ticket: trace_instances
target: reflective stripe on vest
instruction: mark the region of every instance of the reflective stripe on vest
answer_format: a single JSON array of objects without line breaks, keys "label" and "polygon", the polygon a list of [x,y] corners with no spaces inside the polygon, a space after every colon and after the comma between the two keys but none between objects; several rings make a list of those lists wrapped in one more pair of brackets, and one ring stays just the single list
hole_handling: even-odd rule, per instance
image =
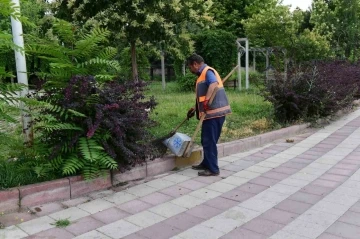
[{"label": "reflective stripe on vest", "polygon": [[205,113],[203,103],[205,99],[207,93],[208,87],[205,82],[206,74],[207,70],[212,70],[216,77],[218,84],[218,90],[211,105],[209,105],[210,110],[206,111],[205,119],[214,118],[224,116],[231,113],[231,111],[221,78],[214,68],[207,66],[203,69],[201,74],[198,78],[196,82],[196,99],[198,111],[199,112],[198,119]]}]

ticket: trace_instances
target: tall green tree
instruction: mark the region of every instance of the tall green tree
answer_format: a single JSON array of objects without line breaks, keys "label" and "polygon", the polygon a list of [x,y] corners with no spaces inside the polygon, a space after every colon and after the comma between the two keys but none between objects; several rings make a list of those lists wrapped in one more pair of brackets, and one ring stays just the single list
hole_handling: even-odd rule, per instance
[{"label": "tall green tree", "polygon": [[178,38],[182,37],[187,26],[191,23],[200,24],[209,20],[209,16],[207,15],[208,9],[212,2],[199,0],[169,0],[165,2],[161,0],[139,0],[127,1],[105,0],[92,1],[77,0],[73,1],[67,1],[67,7],[71,9],[74,20],[80,24],[95,20],[100,24],[107,27],[110,31],[118,33],[117,37],[124,37],[129,44],[131,49],[132,63],[132,75],[134,80],[138,80],[138,70],[136,58],[136,47],[140,44],[149,44],[157,45],[161,42],[167,42],[167,45],[174,46],[179,46]]}]

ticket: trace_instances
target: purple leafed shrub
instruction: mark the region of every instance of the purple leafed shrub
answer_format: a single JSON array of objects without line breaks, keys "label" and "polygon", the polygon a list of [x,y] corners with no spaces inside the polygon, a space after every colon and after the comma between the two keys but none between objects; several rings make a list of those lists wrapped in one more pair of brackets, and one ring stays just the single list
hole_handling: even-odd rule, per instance
[{"label": "purple leafed shrub", "polygon": [[263,94],[267,100],[273,103],[276,119],[282,122],[289,122],[301,119],[309,120],[331,115],[335,113],[339,110],[350,106],[355,96],[359,96],[360,78],[360,69],[359,64],[355,64],[345,61],[324,61],[320,62],[314,62],[291,68],[285,78],[283,74],[279,73],[274,74],[275,79],[267,81]]},{"label": "purple leafed shrub", "polygon": [[[53,115],[60,123],[69,123],[83,129],[80,131],[63,129],[55,130],[50,133],[43,132],[45,141],[52,147],[51,159],[72,150],[76,145],[81,137],[93,138],[97,140],[105,150],[107,154],[117,161],[120,169],[128,166],[143,162],[152,155],[156,155],[149,143],[151,136],[146,130],[153,125],[153,121],[149,117],[149,112],[145,109],[153,109],[156,103],[153,97],[149,99],[145,99],[144,92],[146,88],[146,83],[142,81],[121,83],[114,81],[105,83],[99,86],[92,77],[82,77],[78,76],[71,79],[66,87],[61,92],[47,92],[42,100],[46,100],[66,110],[73,110],[86,116],[85,117],[75,114],[70,117],[65,117],[61,112],[47,111],[46,113]],[[63,151],[65,146],[68,151]]]}]

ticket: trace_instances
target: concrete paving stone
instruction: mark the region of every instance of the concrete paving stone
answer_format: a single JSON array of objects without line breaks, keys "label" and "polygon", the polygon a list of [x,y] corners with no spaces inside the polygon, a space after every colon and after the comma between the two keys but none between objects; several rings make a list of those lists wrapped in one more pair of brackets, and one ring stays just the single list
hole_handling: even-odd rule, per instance
[{"label": "concrete paving stone", "polygon": [[252,166],[248,168],[247,167],[247,171],[249,171],[262,174],[271,170],[272,168],[257,166],[259,165],[255,165],[253,166]]},{"label": "concrete paving stone", "polygon": [[318,238],[317,236],[317,239],[343,239],[345,238],[341,237],[331,234],[327,233],[325,233],[321,234]]},{"label": "concrete paving stone", "polygon": [[334,188],[338,187],[341,183],[341,182],[332,181],[328,180],[320,179],[318,179],[314,181],[310,184],[313,185],[325,187]]},{"label": "concrete paving stone", "polygon": [[74,235],[64,229],[60,228],[53,228],[45,231],[40,232],[31,236],[27,237],[27,239],[37,239],[41,238],[62,239],[69,239],[74,238]]},{"label": "concrete paving stone", "polygon": [[230,176],[228,177],[227,178],[222,180],[221,182],[229,184],[236,186],[240,186],[248,182],[250,180],[248,179],[235,176]]},{"label": "concrete paving stone", "polygon": [[166,218],[152,212],[148,211],[144,211],[139,213],[128,217],[122,220],[125,220],[129,222],[142,228],[145,228],[153,225],[162,221],[166,219]]},{"label": "concrete paving stone", "polygon": [[162,223],[158,223],[154,225],[139,231],[139,232],[136,233],[150,239],[167,239],[171,237],[176,235],[181,232],[181,230],[163,223],[162,221]]},{"label": "concrete paving stone", "polygon": [[295,194],[291,195],[288,199],[304,203],[309,204],[314,204],[320,201],[323,197],[318,195],[311,194],[303,192],[296,192]]},{"label": "concrete paving stone", "polygon": [[281,173],[291,175],[299,171],[299,169],[290,168],[282,166],[276,168],[275,167],[272,171]]},{"label": "concrete paving stone", "polygon": [[235,189],[221,195],[221,197],[235,201],[239,202],[243,202],[254,196],[255,196],[255,194],[247,192],[240,191],[236,189]]},{"label": "concrete paving stone", "polygon": [[307,166],[307,164],[299,163],[297,163],[289,161],[290,162],[287,162],[281,165],[282,167],[286,167],[290,168],[299,169],[299,170]]},{"label": "concrete paving stone", "polygon": [[320,225],[328,227],[329,226],[335,222],[335,221],[340,217],[326,212],[319,211],[312,209],[310,209],[303,214],[298,217],[297,220],[302,220],[307,222],[311,222],[315,225]]},{"label": "concrete paving stone", "polygon": [[310,155],[319,156],[319,157],[323,155],[324,155],[324,151],[321,150],[320,152],[318,149],[310,149],[308,150],[302,154],[300,155]]},{"label": "concrete paving stone", "polygon": [[301,155],[297,156],[297,158],[311,160],[309,161],[314,161],[320,157],[319,155],[314,155],[303,153],[304,154],[299,154]]},{"label": "concrete paving stone", "polygon": [[178,175],[186,176],[190,178],[193,178],[198,176],[197,171],[198,170],[194,170],[190,168],[177,172]]},{"label": "concrete paving stone", "polygon": [[[360,182],[360,174],[358,173],[359,171],[358,172],[354,174],[350,177],[351,179],[351,180]],[[344,177],[346,177],[345,175]]]},{"label": "concrete paving stone", "polygon": [[251,231],[243,228],[236,228],[229,233],[224,235],[225,236],[220,237],[220,239],[267,239],[268,237],[268,236]]},{"label": "concrete paving stone", "polygon": [[149,211],[157,214],[165,218],[169,218],[173,216],[181,213],[187,210],[187,209],[178,205],[168,202],[161,204],[149,209]]},{"label": "concrete paving stone", "polygon": [[187,213],[181,213],[179,214],[174,216],[163,221],[163,223],[172,226],[181,230],[184,231],[199,224],[204,221],[204,219],[193,216]]},{"label": "concrete paving stone", "polygon": [[115,191],[111,190],[102,190],[104,191],[93,192],[95,193],[90,193],[88,196],[93,199],[96,199],[106,197],[111,195],[115,193]]},{"label": "concrete paving stone", "polygon": [[300,220],[295,220],[289,224],[282,229],[290,233],[310,238],[316,238],[324,232],[328,226],[318,225],[320,224],[315,225],[314,223]]},{"label": "concrete paving stone", "polygon": [[128,193],[124,191],[120,191],[120,192],[115,193],[109,196],[102,198],[105,200],[113,203],[117,205],[119,205],[135,199],[138,198],[138,197],[132,194]]},{"label": "concrete paving stone", "polygon": [[262,162],[261,162],[256,165],[258,166],[270,168],[272,169],[277,167],[283,163],[273,162],[267,160]]},{"label": "concrete paving stone", "polygon": [[167,195],[157,192],[150,194],[146,196],[139,198],[142,201],[148,203],[152,205],[159,205],[159,204],[167,202],[173,199],[173,197],[168,195]]},{"label": "concrete paving stone", "polygon": [[6,238],[13,239],[17,239],[24,238],[28,236],[29,235],[22,230],[18,228],[20,227],[15,226],[11,226],[0,230],[0,238],[8,239]]},{"label": "concrete paving stone", "polygon": [[151,207],[153,207],[153,205],[142,201],[140,200],[133,200],[128,202],[127,202],[123,204],[117,206],[117,208],[130,214],[135,214],[145,210]]},{"label": "concrete paving stone", "polygon": [[202,204],[188,210],[186,213],[199,218],[206,219],[206,220],[217,215],[218,215],[223,212],[222,210],[208,206],[204,204]]},{"label": "concrete paving stone", "polygon": [[224,235],[224,233],[202,225],[196,225],[196,226],[178,235],[181,239],[217,239]]},{"label": "concrete paving stone", "polygon": [[355,212],[360,213],[360,201],[357,202],[348,210],[351,211]]},{"label": "concrete paving stone", "polygon": [[354,197],[360,198],[360,190],[354,190],[354,188],[344,187],[342,186],[337,188],[334,190],[334,194],[335,193],[342,196],[342,195],[346,195]]},{"label": "concrete paving stone", "polygon": [[304,180],[295,179],[291,178],[287,178],[283,180],[278,183],[281,184],[297,187],[302,187],[306,186],[309,182]]},{"label": "concrete paving stone", "polygon": [[267,187],[269,186],[264,186],[256,184],[251,183],[247,183],[241,186],[236,188],[237,190],[246,192],[250,193],[257,194],[269,188]]},{"label": "concrete paving stone", "polygon": [[198,177],[194,178],[194,180],[207,184],[209,184],[222,180],[222,177],[218,176],[212,176],[210,177]]},{"label": "concrete paving stone", "polygon": [[250,155],[245,157],[242,159],[250,162],[257,163],[264,161],[264,158],[252,155]]},{"label": "concrete paving stone", "polygon": [[[222,235],[226,234],[233,230],[244,223],[246,222],[244,222],[238,221],[234,219],[225,217],[225,216],[221,214],[219,215],[201,223],[200,226],[204,226],[210,229],[210,228],[223,233],[220,235]],[[200,225],[198,225],[194,227],[190,229],[190,230],[195,228],[199,226]],[[179,236],[182,237],[181,233]]]},{"label": "concrete paving stone", "polygon": [[232,163],[233,165],[242,166],[243,168],[244,169],[248,167],[252,166],[256,163],[252,161],[248,161],[243,159],[240,159]]},{"label": "concrete paving stone", "polygon": [[[326,196],[323,200],[326,201],[340,204],[345,206],[350,207],[355,204],[358,200],[358,198],[347,195],[343,195],[339,196],[340,195],[335,192],[333,190],[333,192]],[[338,199],[341,198],[341,200]]]},{"label": "concrete paving stone", "polygon": [[130,214],[121,210],[116,207],[113,207],[97,213],[96,213],[90,216],[92,217],[99,221],[100,221],[106,224],[109,224],[115,221],[117,221],[126,217],[132,214]]},{"label": "concrete paving stone", "polygon": [[255,211],[263,213],[263,212],[268,210],[272,208],[276,205],[276,203],[268,201],[253,198],[251,199],[246,201],[239,204],[242,207]]},{"label": "concrete paving stone", "polygon": [[151,186],[149,187],[155,188],[159,190],[175,185],[176,183],[169,181],[162,179],[164,178],[161,178],[157,179],[150,181],[144,184],[149,186]]},{"label": "concrete paving stone", "polygon": [[220,160],[225,161],[232,163],[240,159],[238,158],[240,157],[237,157],[233,155],[229,156],[223,157],[221,157]]},{"label": "concrete paving stone", "polygon": [[221,197],[216,197],[218,198],[215,198],[205,202],[205,205],[219,209],[224,211],[237,205],[240,202],[236,201]]},{"label": "concrete paving stone", "polygon": [[35,206],[30,208],[31,211],[36,213],[37,216],[42,216],[50,214],[64,209],[63,205],[61,203],[57,202],[52,202],[54,203],[42,204],[44,205]]},{"label": "concrete paving stone", "polygon": [[277,184],[272,187],[269,188],[269,191],[272,191],[287,195],[288,196],[292,195],[293,194],[298,191],[301,187],[291,186],[283,184]]},{"label": "concrete paving stone", "polygon": [[220,170],[220,175],[218,175],[222,178],[225,178],[234,174],[234,172],[232,171],[227,170],[223,169]]},{"label": "concrete paving stone", "polygon": [[316,175],[309,174],[303,173],[297,172],[299,173],[296,173],[290,176],[289,178],[293,179],[304,180],[310,182],[311,182],[318,178],[318,176]]},{"label": "concrete paving stone", "polygon": [[[127,236],[142,229],[141,227],[127,221],[123,220],[119,220],[110,224],[108,224],[104,226],[97,229],[97,231],[111,238],[117,239],[120,238]],[[87,236],[82,238],[87,239]]]},{"label": "concrete paving stone", "polygon": [[91,198],[89,197],[81,197],[77,198],[61,202],[61,204],[65,205],[67,207],[74,207],[80,204],[85,203],[91,201]]},{"label": "concrete paving stone", "polygon": [[309,239],[311,238],[300,236],[301,235],[296,235],[292,233],[290,233],[282,230],[275,233],[275,234],[268,238],[269,239]]},{"label": "concrete paving stone", "polygon": [[341,159],[334,159],[324,158],[325,157],[318,159],[317,162],[318,163],[326,164],[330,165],[334,166],[333,165],[337,164],[340,160]]},{"label": "concrete paving stone", "polygon": [[295,201],[288,199],[286,199],[275,206],[276,209],[278,209],[293,213],[297,214],[301,214],[308,210],[308,209],[314,205],[310,204],[309,204],[301,202]]},{"label": "concrete paving stone", "polygon": [[109,237],[95,230],[89,232],[76,237],[73,239],[111,239],[111,237]]},{"label": "concrete paving stone", "polygon": [[334,168],[344,169],[351,170],[358,170],[359,168],[359,166],[357,165],[351,164],[341,163],[340,163],[336,165],[335,164]]},{"label": "concrete paving stone", "polygon": [[88,216],[83,218],[82,218],[72,223],[64,229],[67,231],[77,236],[96,229],[104,225],[104,223],[93,218],[94,217]]},{"label": "concrete paving stone", "polygon": [[335,146],[328,144],[320,143],[315,146],[313,147],[316,149],[320,148],[329,149],[333,149],[334,147]]},{"label": "concrete paving stone", "polygon": [[232,164],[229,164],[223,167],[223,169],[234,172],[238,172],[243,170],[244,169],[248,168],[248,166],[237,165],[230,163]]},{"label": "concrete paving stone", "polygon": [[263,186],[270,187],[276,185],[280,180],[275,179],[267,178],[260,176],[262,177],[258,177],[250,180],[249,183],[250,183]]},{"label": "concrete paving stone", "polygon": [[320,177],[318,178],[324,180],[328,180],[342,183],[343,182],[344,182],[350,177],[346,176],[338,175],[327,173],[326,173]]},{"label": "concrete paving stone", "polygon": [[345,159],[340,162],[348,164],[354,164],[359,166],[360,165],[360,161],[349,159]]},{"label": "concrete paving stone", "polygon": [[251,172],[251,171],[244,170],[234,174],[233,176],[240,177],[240,178],[253,179],[261,175],[260,173]]},{"label": "concrete paving stone", "polygon": [[[44,217],[37,218],[30,221],[24,222],[17,225],[17,227],[18,227],[27,233],[27,234],[32,235],[55,227],[54,222],[55,224],[55,220],[47,216],[42,216]],[[60,218],[63,219],[67,219],[65,218]]]},{"label": "concrete paving stone", "polygon": [[79,208],[75,207],[72,207],[55,213],[53,213],[48,216],[55,220],[63,219],[67,219],[71,221],[74,221],[83,217],[90,215],[90,213],[83,210]]},{"label": "concrete paving stone", "polygon": [[175,173],[176,174],[173,174],[163,177],[164,180],[166,180],[176,183],[180,183],[188,180],[192,178],[190,177],[179,174]]},{"label": "concrete paving stone", "polygon": [[162,190],[158,192],[167,195],[168,195],[175,198],[178,197],[185,195],[191,192],[192,192],[192,190],[182,187],[176,185]]},{"label": "concrete paving stone", "polygon": [[271,221],[281,224],[283,224],[285,225],[289,223],[299,216],[298,214],[293,213],[281,210],[274,208],[273,208],[269,210],[262,214],[261,214],[260,218],[262,218]]},{"label": "concrete paving stone", "polygon": [[313,194],[321,196],[324,196],[331,192],[334,189],[332,188],[326,187],[314,185],[315,184],[309,184],[301,189],[301,192],[310,193],[308,194]]},{"label": "concrete paving stone", "polygon": [[259,157],[265,159],[272,157],[274,154],[267,153],[257,152],[259,153],[252,154],[252,156]]},{"label": "concrete paving stone", "polygon": [[136,233],[132,233],[134,234],[131,234],[127,236],[122,238],[123,239],[147,239],[149,238],[140,235]]},{"label": "concrete paving stone", "polygon": [[92,214],[99,212],[112,207],[116,205],[103,199],[99,198],[92,201],[82,204],[78,205],[77,207],[83,210]]},{"label": "concrete paving stone", "polygon": [[282,229],[284,226],[285,225],[281,224],[258,217],[248,222],[242,226],[243,228],[262,234],[269,236],[273,235],[276,232]]},{"label": "concrete paving stone", "polygon": [[290,160],[287,158],[281,158],[276,156],[278,155],[274,156],[266,160],[267,162],[271,162],[281,164],[288,162]]},{"label": "concrete paving stone", "polygon": [[225,166],[231,163],[227,161],[222,161],[220,158],[218,161],[218,167],[221,169]]},{"label": "concrete paving stone", "polygon": [[335,222],[334,224],[329,227],[326,231],[326,233],[334,234],[334,235],[349,239],[358,239],[360,234],[360,227],[353,225],[341,222]]},{"label": "concrete paving stone", "polygon": [[296,158],[290,160],[289,162],[298,163],[306,165],[308,165],[314,161],[308,159],[304,159],[296,157]]},{"label": "concrete paving stone", "polygon": [[357,189],[360,189],[360,181],[355,181],[351,179],[353,178],[350,178],[350,179],[345,182],[344,182],[342,186],[345,187]]},{"label": "concrete paving stone", "polygon": [[262,177],[264,177],[278,180],[282,180],[288,177],[289,177],[289,175],[276,172],[272,171],[268,171],[270,172],[267,172],[263,174],[262,173]]},{"label": "concrete paving stone", "polygon": [[38,218],[37,215],[32,214],[27,212],[14,212],[16,213],[11,213],[2,215],[0,212],[0,219],[1,225],[5,226],[6,227],[18,224],[22,222],[24,222],[29,221],[33,219]]},{"label": "concrete paving stone", "polygon": [[333,214],[340,217],[342,215],[348,210],[348,207],[340,204],[339,203],[335,203],[322,200],[323,201],[321,201],[313,206],[312,209],[328,213]]},{"label": "concrete paving stone", "polygon": [[199,198],[188,195],[184,195],[182,196],[177,198],[171,201],[170,202],[175,204],[181,207],[183,207],[189,209],[201,204],[202,204],[207,201]]},{"label": "concrete paving stone", "polygon": [[126,191],[126,193],[132,194],[138,197],[142,197],[150,194],[159,190],[157,189],[144,184],[140,184],[133,187],[128,188]]},{"label": "concrete paving stone", "polygon": [[269,147],[267,148],[262,150],[259,152],[272,154],[274,155],[277,154],[282,151],[284,150],[277,150]]},{"label": "concrete paving stone", "polygon": [[217,192],[224,193],[230,191],[238,186],[235,185],[226,183],[225,183],[221,181],[220,181],[209,185],[210,186],[205,187],[205,189],[209,189]]},{"label": "concrete paving stone", "polygon": [[348,211],[338,219],[338,221],[354,225],[359,226],[360,226],[360,213],[349,211]]},{"label": "concrete paving stone", "polygon": [[276,203],[278,203],[282,201],[288,197],[288,195],[285,195],[280,193],[267,190],[260,193],[253,197],[257,199],[273,202]]}]

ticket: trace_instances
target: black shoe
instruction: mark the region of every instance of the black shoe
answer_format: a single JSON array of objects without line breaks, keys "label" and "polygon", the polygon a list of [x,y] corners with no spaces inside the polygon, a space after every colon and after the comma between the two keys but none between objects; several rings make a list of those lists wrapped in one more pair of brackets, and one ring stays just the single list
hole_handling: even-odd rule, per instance
[{"label": "black shoe", "polygon": [[191,167],[192,169],[197,170],[206,170],[208,169],[204,166],[200,164],[199,165],[195,165]]},{"label": "black shoe", "polygon": [[214,173],[208,170],[206,170],[198,172],[198,176],[217,176],[221,173],[218,173],[220,172]]}]

